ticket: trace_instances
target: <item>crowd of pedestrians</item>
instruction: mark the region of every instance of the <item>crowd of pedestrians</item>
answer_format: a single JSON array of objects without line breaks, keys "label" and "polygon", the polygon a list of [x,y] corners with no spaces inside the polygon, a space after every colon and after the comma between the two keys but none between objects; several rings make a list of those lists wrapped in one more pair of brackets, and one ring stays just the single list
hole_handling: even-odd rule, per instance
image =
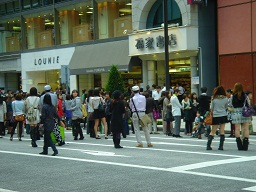
[{"label": "crowd of pedestrians", "polygon": [[[8,91],[8,95],[0,95],[0,137],[5,136],[7,128],[7,134],[10,134],[10,141],[13,141],[13,136],[17,127],[18,140],[22,142],[23,129],[25,125],[26,133],[30,134],[31,142],[31,147],[37,147],[36,141],[40,138],[40,125],[43,124],[44,132],[44,145],[42,155],[48,154],[48,147],[52,147],[53,155],[58,155],[58,151],[51,137],[55,137],[57,145],[65,145],[65,139],[61,134],[61,130],[64,128],[72,130],[74,140],[84,140],[83,126],[90,138],[101,139],[99,132],[104,133],[104,140],[112,136],[115,149],[123,147],[120,145],[121,137],[126,138],[131,132],[135,134],[137,142],[137,147],[144,147],[140,130],[142,129],[144,133],[147,147],[153,147],[150,136],[150,134],[161,134],[157,127],[158,119],[162,119],[162,133],[167,136],[181,138],[180,130],[182,119],[185,123],[184,135],[202,139],[202,132],[207,138],[208,136],[206,150],[212,150],[211,144],[217,131],[220,138],[219,150],[223,150],[225,138],[224,128],[227,123],[230,123],[230,137],[235,137],[238,150],[248,150],[249,138],[249,125],[252,120],[252,115],[244,115],[244,107],[252,105],[252,92],[243,90],[242,84],[236,83],[233,90],[229,89],[226,90],[221,86],[216,87],[213,91],[212,96],[208,95],[206,87],[202,87],[200,95],[186,91],[183,87],[178,84],[169,90],[163,87],[152,85],[152,89],[148,84],[144,92],[140,87],[136,85],[131,88],[131,92],[122,93],[117,90],[113,92],[105,92],[101,89],[91,89],[87,91],[84,89],[80,98],[78,90],[72,90],[71,95],[65,92],[59,90],[53,93],[50,85],[46,85],[43,93],[39,95],[36,88],[33,86],[27,94],[20,92],[13,94]],[[212,117],[212,121],[211,125],[204,124],[204,120],[209,113]],[[151,121],[147,124],[142,124],[141,121],[146,114]],[[242,130],[242,137],[239,136]]]}]

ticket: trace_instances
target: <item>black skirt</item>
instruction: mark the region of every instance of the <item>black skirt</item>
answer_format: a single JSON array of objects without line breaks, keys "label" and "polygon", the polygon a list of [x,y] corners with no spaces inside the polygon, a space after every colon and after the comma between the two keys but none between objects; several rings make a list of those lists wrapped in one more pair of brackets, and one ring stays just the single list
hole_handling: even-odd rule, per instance
[{"label": "black skirt", "polygon": [[100,119],[106,117],[106,115],[104,111],[102,112],[103,111],[99,111],[99,109],[94,109],[93,115],[93,119]]},{"label": "black skirt", "polygon": [[218,125],[228,123],[228,119],[227,116],[224,116],[220,117],[213,117],[212,124],[213,125]]}]

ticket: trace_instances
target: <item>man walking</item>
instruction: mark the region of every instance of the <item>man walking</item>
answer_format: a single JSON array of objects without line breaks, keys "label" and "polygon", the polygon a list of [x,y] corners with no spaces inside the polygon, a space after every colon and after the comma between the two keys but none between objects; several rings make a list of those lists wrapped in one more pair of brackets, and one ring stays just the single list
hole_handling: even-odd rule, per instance
[{"label": "man walking", "polygon": [[[136,147],[143,147],[142,138],[141,140],[140,130],[139,119],[145,115],[146,107],[146,100],[145,96],[139,94],[139,86],[133,86],[132,89],[133,93],[134,91],[134,95],[130,100],[130,101],[129,105],[132,111],[132,119],[135,131],[136,138],[138,143]],[[151,141],[148,128],[147,126],[143,127],[142,128],[144,132],[148,147],[153,147],[153,145],[151,143]]]}]

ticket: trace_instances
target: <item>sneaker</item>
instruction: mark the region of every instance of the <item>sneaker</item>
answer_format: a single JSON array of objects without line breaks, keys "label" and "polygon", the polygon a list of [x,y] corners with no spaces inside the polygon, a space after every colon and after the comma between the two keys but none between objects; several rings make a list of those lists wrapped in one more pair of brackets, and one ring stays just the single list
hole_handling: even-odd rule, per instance
[{"label": "sneaker", "polygon": [[0,138],[3,138],[1,135]]},{"label": "sneaker", "polygon": [[146,145],[149,147],[153,147],[154,146],[150,143]]},{"label": "sneaker", "polygon": [[143,144],[140,144],[140,143],[135,146],[141,148],[143,147]]}]

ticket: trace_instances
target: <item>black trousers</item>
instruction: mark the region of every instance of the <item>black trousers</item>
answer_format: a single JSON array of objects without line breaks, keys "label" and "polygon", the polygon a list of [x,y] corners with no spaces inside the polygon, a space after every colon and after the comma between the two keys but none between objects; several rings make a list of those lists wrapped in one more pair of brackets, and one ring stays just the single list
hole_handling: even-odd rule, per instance
[{"label": "black trousers", "polygon": [[18,125],[19,133],[18,137],[21,138],[23,126],[23,122],[21,121],[17,122],[17,121],[13,123],[13,128],[11,132],[11,137],[13,137],[17,124]]},{"label": "black trousers", "polygon": [[0,135],[4,136],[5,134],[5,129],[4,122],[0,122]]},{"label": "black trousers", "polygon": [[121,133],[117,131],[112,131],[113,137],[113,142],[115,147],[119,146],[120,145],[121,137],[120,135]]}]

